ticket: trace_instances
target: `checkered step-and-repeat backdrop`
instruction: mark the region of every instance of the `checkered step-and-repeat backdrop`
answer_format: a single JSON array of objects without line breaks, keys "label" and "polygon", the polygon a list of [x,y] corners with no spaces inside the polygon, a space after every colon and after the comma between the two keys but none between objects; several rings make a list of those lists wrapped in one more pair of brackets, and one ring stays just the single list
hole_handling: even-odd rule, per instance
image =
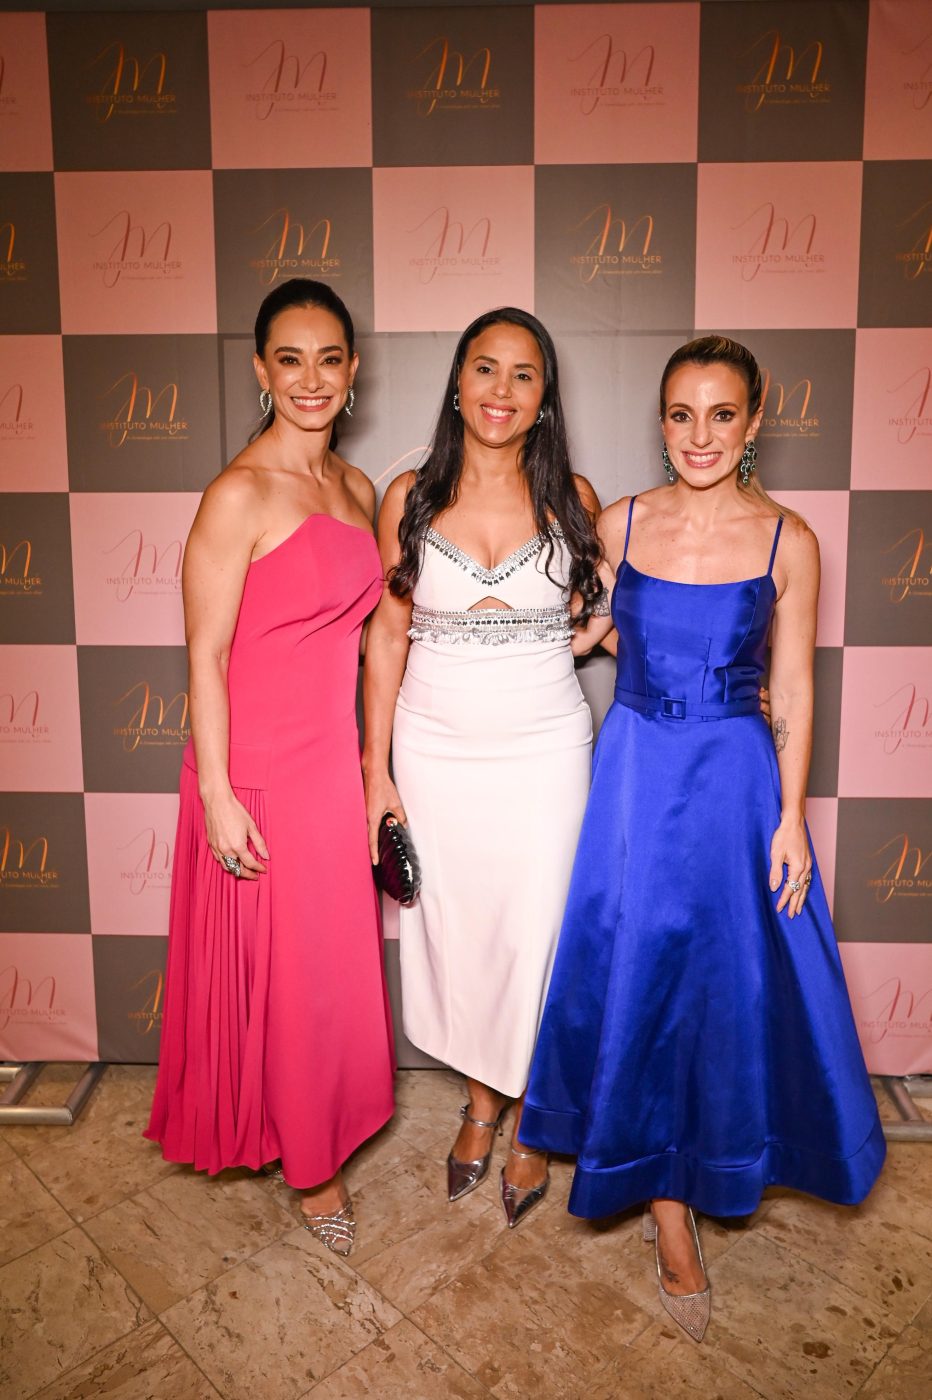
[{"label": "checkered step-and-repeat backdrop", "polygon": [[[146,1061],[157,1055],[178,769],[189,726],[179,578],[183,542],[203,486],[243,443],[257,412],[249,333],[261,296],[290,274],[325,278],[347,300],[361,332],[357,408],[342,448],[380,484],[418,458],[427,439],[457,332],[476,312],[506,302],[533,309],[556,335],[575,460],[605,501],[661,481],[655,386],[668,353],[696,330],[725,330],[748,342],[767,371],[761,480],[814,525],[824,550],[810,815],[868,1061],[880,1073],[932,1068],[932,185],[932,12],[926,0],[700,3],[223,11],[151,14],[8,13],[0,16],[0,887],[0,1058]],[[599,655],[580,668],[598,720],[611,697],[611,661]],[[396,922],[388,917],[386,955],[397,1001]]]}]

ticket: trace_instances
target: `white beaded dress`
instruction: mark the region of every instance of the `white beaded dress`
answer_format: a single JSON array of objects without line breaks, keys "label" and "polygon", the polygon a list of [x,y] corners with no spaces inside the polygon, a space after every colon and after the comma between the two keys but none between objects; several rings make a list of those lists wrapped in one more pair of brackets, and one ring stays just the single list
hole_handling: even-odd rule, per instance
[{"label": "white beaded dress", "polygon": [[[425,537],[422,569],[414,592],[409,655],[392,731],[394,774],[424,873],[419,901],[401,911],[401,962],[405,1033],[416,1046],[468,1076],[512,1097],[523,1093],[549,980],[590,779],[591,716],[576,679],[571,651],[567,584],[569,557],[557,527],[548,571],[549,542],[538,535],[488,571],[432,528]],[[491,597],[507,607],[475,609],[475,604]]]}]

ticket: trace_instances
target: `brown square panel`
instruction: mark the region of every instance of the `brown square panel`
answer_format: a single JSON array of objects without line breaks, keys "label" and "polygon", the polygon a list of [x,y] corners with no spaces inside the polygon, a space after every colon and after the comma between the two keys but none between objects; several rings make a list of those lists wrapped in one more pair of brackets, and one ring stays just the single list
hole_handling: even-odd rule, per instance
[{"label": "brown square panel", "polygon": [[47,18],[55,165],[58,170],[204,169],[210,166],[210,135],[206,17],[202,14],[76,14],[52,13]]},{"label": "brown square panel", "polygon": [[632,330],[658,331],[693,324],[696,246],[696,168],[694,164],[594,165],[537,167],[536,176],[536,235],[535,258],[536,310],[551,331]]},{"label": "brown square panel", "polygon": [[84,807],[82,793],[0,793],[0,930],[7,932],[55,932],[82,933],[90,930]]},{"label": "brown square panel", "polygon": [[49,173],[15,173],[0,175],[0,325],[4,334],[57,334],[61,327],[58,281],[58,262],[53,174]]},{"label": "brown square panel", "polygon": [[725,334],[748,346],[758,361],[762,373],[764,418],[757,440],[763,479],[768,489],[847,489],[850,483],[852,433],[851,429],[855,343],[855,332],[850,330],[729,330],[716,326],[696,331],[697,336],[709,333]]},{"label": "brown square panel", "polygon": [[0,634],[5,642],[29,644],[74,642],[75,637],[70,525],[67,493],[23,493],[6,494],[0,516]]},{"label": "brown square panel", "polygon": [[932,920],[932,806],[927,800],[903,798],[870,799],[843,798],[839,800],[835,906],[835,919],[837,935],[841,941],[902,943],[928,941]]},{"label": "brown square panel", "polygon": [[96,995],[99,1056],[101,1060],[117,1063],[158,1063],[164,993],[164,973],[168,940],[164,937],[111,936],[93,938],[93,960]]},{"label": "brown square panel", "polygon": [[372,80],[374,165],[378,166],[532,164],[534,157],[533,106],[533,7],[465,6],[437,9],[375,10],[372,15]]},{"label": "brown square panel", "polygon": [[776,0],[729,3],[714,0],[701,6],[699,156],[702,161],[799,161],[860,159],[862,148],[868,9],[867,0],[849,0],[842,6],[831,0],[809,0],[804,4],[787,5]]},{"label": "brown square panel", "polygon": [[848,561],[845,625],[845,643],[854,646],[928,646],[932,637],[932,493],[925,491],[870,491],[852,491],[850,498]]},{"label": "brown square panel", "polygon": [[252,331],[260,302],[276,286],[294,276],[327,281],[348,305],[358,330],[372,324],[372,179],[370,169],[346,169],[214,171],[214,220],[216,244],[218,313],[219,330],[234,334]]},{"label": "brown square panel", "polygon": [[177,789],[182,753],[189,735],[186,650],[182,647],[134,646],[130,647],[82,646],[77,649],[86,792],[171,792]]},{"label": "brown square panel", "polygon": [[97,492],[165,491],[169,492],[201,490],[221,468],[219,390],[216,339],[209,335],[67,336],[63,347],[70,483],[73,490]]},{"label": "brown square panel", "polygon": [[858,325],[865,327],[926,327],[932,324],[932,160],[918,161],[864,161],[861,227]]}]

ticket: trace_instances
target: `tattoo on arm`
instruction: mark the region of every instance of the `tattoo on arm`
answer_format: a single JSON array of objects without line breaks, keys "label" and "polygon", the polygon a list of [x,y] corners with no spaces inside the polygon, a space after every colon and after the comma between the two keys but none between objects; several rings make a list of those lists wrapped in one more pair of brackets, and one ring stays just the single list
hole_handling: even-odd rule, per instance
[{"label": "tattoo on arm", "polygon": [[786,720],[781,717],[776,717],[773,723],[773,734],[776,752],[779,753],[785,748],[788,740],[789,734]]}]

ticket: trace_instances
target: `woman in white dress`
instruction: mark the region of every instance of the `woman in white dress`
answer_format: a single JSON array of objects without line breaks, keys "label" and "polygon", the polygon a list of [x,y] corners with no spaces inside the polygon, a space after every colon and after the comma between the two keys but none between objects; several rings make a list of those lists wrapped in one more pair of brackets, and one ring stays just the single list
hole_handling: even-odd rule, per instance
[{"label": "woman in white dress", "polygon": [[[549,978],[590,778],[591,717],[575,676],[572,651],[589,649],[584,630],[592,614],[607,612],[607,598],[598,579],[597,500],[587,481],[571,474],[552,340],[534,316],[508,307],[487,314],[468,326],[458,344],[430,453],[423,466],[394,480],[381,507],[379,541],[387,584],[369,629],[365,670],[366,740],[363,758],[373,860],[379,819],[389,810],[408,823],[424,871],[420,899],[401,911],[401,960],[405,1031],[414,1044],[465,1074],[469,1093],[461,1128],[448,1159],[448,1196],[453,1201],[475,1188],[488,1172],[492,1137],[510,1100],[519,1100],[501,1195],[510,1226],[542,1198],[548,1183],[546,1158],[521,1147],[520,1108]],[[390,750],[398,789],[389,776]]]}]

